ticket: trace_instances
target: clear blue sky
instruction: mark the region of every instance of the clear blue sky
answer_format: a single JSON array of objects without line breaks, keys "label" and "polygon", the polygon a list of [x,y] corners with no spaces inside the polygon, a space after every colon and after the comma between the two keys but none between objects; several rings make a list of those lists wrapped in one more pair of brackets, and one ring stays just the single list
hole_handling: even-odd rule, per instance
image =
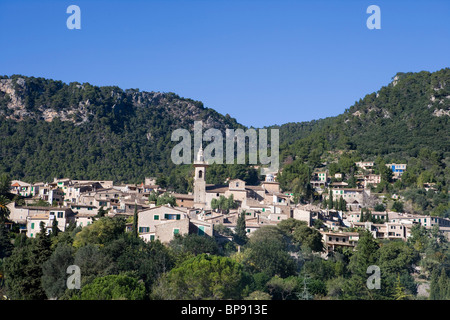
[{"label": "clear blue sky", "polygon": [[[397,72],[435,71],[450,66],[450,0],[396,1],[361,1],[213,0],[172,0],[122,1],[114,0],[66,1],[62,0],[42,1],[0,0],[0,75],[20,74],[66,81],[88,82],[94,85],[117,85],[122,88],[138,88],[143,91],[175,92],[181,96],[198,100],[224,114],[228,113],[244,125],[259,127],[268,125],[312,120],[340,114],[357,100],[387,84]],[[68,15],[65,10],[71,3],[81,7],[81,30],[70,30],[65,26]],[[367,7],[374,4],[381,8],[381,30],[370,30],[366,27]]]}]

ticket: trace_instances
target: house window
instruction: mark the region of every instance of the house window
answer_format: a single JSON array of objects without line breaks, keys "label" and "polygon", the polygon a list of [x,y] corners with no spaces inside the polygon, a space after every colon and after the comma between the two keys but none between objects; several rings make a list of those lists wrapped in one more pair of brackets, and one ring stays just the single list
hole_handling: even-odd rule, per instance
[{"label": "house window", "polygon": [[198,235],[203,236],[205,233],[204,228],[205,230],[204,226],[199,226],[198,229]]},{"label": "house window", "polygon": [[[63,214],[65,213],[62,212],[57,212],[57,217],[59,218],[63,218]],[[79,207],[78,208],[79,210]]]},{"label": "house window", "polygon": [[36,224],[32,223],[31,224],[31,229],[34,229],[34,225]]},{"label": "house window", "polygon": [[156,238],[155,237],[154,235],[150,235],[150,241],[152,241]]},{"label": "house window", "polygon": [[203,174],[203,172],[204,171],[200,170],[198,176],[200,178],[202,178]]},{"label": "house window", "polygon": [[250,233],[250,229],[247,229],[247,233]]},{"label": "house window", "polygon": [[174,235],[179,234],[179,229],[178,228],[174,228],[173,231],[173,233]]},{"label": "house window", "polygon": [[159,215],[154,215],[154,220],[159,220]]}]

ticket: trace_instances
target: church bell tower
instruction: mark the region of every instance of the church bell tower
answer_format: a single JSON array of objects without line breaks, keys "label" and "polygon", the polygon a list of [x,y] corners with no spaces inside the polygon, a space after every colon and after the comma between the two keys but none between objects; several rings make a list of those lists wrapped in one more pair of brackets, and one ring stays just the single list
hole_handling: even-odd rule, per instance
[{"label": "church bell tower", "polygon": [[208,166],[207,162],[204,160],[204,156],[202,147],[200,147],[195,161],[194,162],[195,171],[194,184],[194,207],[199,208],[205,208],[206,204],[206,181],[205,179],[206,169]]}]

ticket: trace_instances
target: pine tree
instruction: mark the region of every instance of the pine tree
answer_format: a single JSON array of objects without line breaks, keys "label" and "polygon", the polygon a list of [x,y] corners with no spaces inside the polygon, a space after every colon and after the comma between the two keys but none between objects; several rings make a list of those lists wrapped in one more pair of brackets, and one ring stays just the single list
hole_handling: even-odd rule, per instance
[{"label": "pine tree", "polygon": [[41,282],[43,271],[42,269],[44,262],[48,260],[52,253],[50,236],[46,232],[45,224],[42,221],[40,225],[41,230],[34,239],[31,239],[31,244],[15,248],[11,256],[5,260],[5,286],[7,290],[7,295],[13,299],[38,300],[42,300],[47,298]]}]

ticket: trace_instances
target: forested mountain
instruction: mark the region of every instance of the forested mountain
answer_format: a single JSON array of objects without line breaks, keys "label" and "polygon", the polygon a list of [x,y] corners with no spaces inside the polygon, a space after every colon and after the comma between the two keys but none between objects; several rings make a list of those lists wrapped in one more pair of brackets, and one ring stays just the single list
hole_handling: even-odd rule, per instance
[{"label": "forested mountain", "polygon": [[[204,128],[214,127],[219,129],[243,127],[228,115],[224,116],[209,108],[205,108],[201,102],[182,98],[173,93],[141,92],[136,89],[123,90],[117,87],[99,87],[88,84],[73,83],[67,84],[58,81],[14,75],[0,78],[0,171],[7,172],[13,178],[29,181],[49,181],[56,177],[71,177],[75,179],[110,179],[120,182],[142,182],[145,176],[151,176],[161,174],[167,178],[173,170],[189,170],[186,166],[177,169],[170,159],[170,151],[176,143],[171,141],[171,133],[178,128],[184,128],[193,133],[193,124],[195,120],[202,120]],[[184,188],[188,184],[183,175],[172,174],[174,178],[181,180],[171,182]]]},{"label": "forested mountain", "polygon": [[[446,68],[436,72],[399,73],[393,77],[393,81],[376,92],[367,95],[361,99],[339,116],[308,122],[284,124],[280,126],[281,158],[285,160],[282,174],[279,179],[282,188],[294,192],[301,199],[311,199],[311,190],[309,183],[312,171],[317,168],[328,169],[331,176],[338,172],[343,173],[350,186],[355,186],[355,161],[376,161],[376,172],[380,174],[386,163],[403,163],[408,165],[402,179],[393,184],[384,181],[373,191],[402,194],[408,202],[410,212],[446,215],[450,212],[444,213],[450,202],[448,195],[450,180],[450,69]],[[434,183],[439,193],[427,192],[423,189],[423,183]]]},{"label": "forested mountain", "polygon": [[[423,71],[418,73],[399,73],[394,77],[392,82],[378,91],[367,95],[358,101],[339,116],[307,122],[295,123],[288,123],[280,126],[280,140],[285,143],[283,148],[285,156],[301,156],[314,150],[318,145],[327,150],[357,150],[361,155],[374,158],[379,155],[400,158],[417,156],[421,148],[425,147],[437,152],[450,152],[450,69],[446,68],[433,73]],[[311,145],[311,150],[305,149],[305,145]]]},{"label": "forested mountain", "polygon": [[[141,92],[137,89],[124,90],[117,87],[100,87],[75,82],[67,84],[60,81],[15,75],[0,77],[0,171],[9,173],[12,178],[30,181],[47,181],[64,176],[80,179],[109,179],[126,182],[141,182],[145,176],[161,176],[160,182],[181,191],[189,190],[191,166],[175,166],[170,159],[170,151],[176,143],[170,140],[171,132],[177,128],[185,128],[193,132],[192,125],[195,120],[202,120],[205,128],[213,127],[219,129],[244,127],[228,115],[224,116],[209,108],[205,108],[201,102],[182,98],[173,93]],[[352,159],[375,159],[380,156],[387,161],[407,161],[424,153],[437,158],[435,163],[439,168],[436,172],[444,172],[450,158],[450,69],[446,68],[436,72],[398,73],[388,85],[358,101],[341,115],[309,122],[289,123],[276,127],[280,129],[281,158],[285,167],[281,186],[287,188],[295,188],[291,181],[303,174],[304,178],[297,182],[303,186],[311,170],[319,166],[332,154],[351,154]],[[225,177],[239,177],[254,182],[257,175],[246,166],[232,166],[232,170],[223,166],[213,166],[210,171],[209,182],[219,183]],[[432,160],[428,166],[420,170],[428,170],[434,165]]]}]

